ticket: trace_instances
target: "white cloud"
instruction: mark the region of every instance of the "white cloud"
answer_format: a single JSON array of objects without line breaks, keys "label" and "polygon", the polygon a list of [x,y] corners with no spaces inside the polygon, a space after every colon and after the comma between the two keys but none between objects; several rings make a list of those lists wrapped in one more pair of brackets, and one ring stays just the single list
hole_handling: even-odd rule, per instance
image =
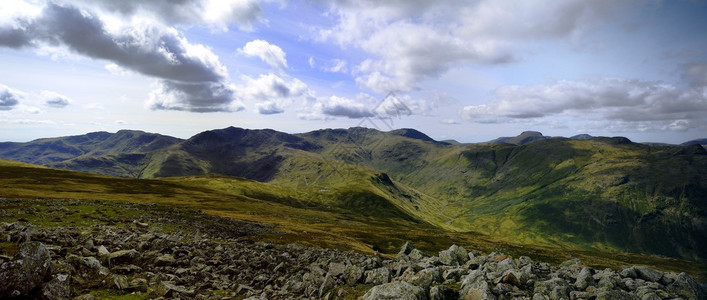
[{"label": "white cloud", "polygon": [[332,59],[329,66],[324,68],[324,71],[328,72],[337,73],[345,73],[348,71],[347,67],[347,63],[345,60],[339,59]]},{"label": "white cloud", "polygon": [[479,123],[497,123],[512,120],[540,118],[557,115],[571,115],[581,119],[605,119],[628,123],[643,123],[643,127],[648,123],[652,123],[651,128],[656,124],[662,124],[668,122],[668,126],[661,126],[665,129],[682,130],[691,124],[690,120],[704,119],[707,114],[707,95],[705,88],[694,88],[682,89],[663,83],[621,79],[606,79],[590,81],[560,81],[552,84],[528,86],[507,86],[497,89],[492,100],[486,104],[466,106],[459,112],[463,119]]},{"label": "white cloud", "polygon": [[105,69],[109,71],[111,73],[116,75],[123,76],[131,74],[132,72],[123,68],[118,65],[114,63],[110,63],[105,66]]},{"label": "white cloud", "polygon": [[280,47],[271,44],[266,41],[262,40],[254,40],[249,42],[242,48],[237,51],[247,56],[252,57],[258,57],[266,63],[272,67],[279,70],[283,70],[288,68],[286,58],[285,59],[286,54]]},{"label": "white cloud", "polygon": [[294,78],[287,80],[275,74],[269,73],[255,78],[248,76],[241,76],[242,83],[234,87],[238,99],[248,102],[255,102],[256,112],[263,114],[275,114],[284,112],[286,107],[297,101],[304,103],[310,99],[315,97],[314,92],[308,88],[306,84],[298,79]]},{"label": "white cloud", "polygon": [[593,1],[573,0],[548,2],[539,0],[518,2],[511,0],[490,0],[472,1],[453,0],[449,1],[337,1],[331,4],[330,14],[336,23],[333,27],[320,28],[318,39],[325,41],[331,41],[343,47],[358,47],[373,56],[356,67],[357,83],[376,92],[408,91],[418,88],[418,83],[428,78],[435,78],[452,68],[465,64],[475,64],[486,65],[512,62],[529,54],[533,44],[539,39],[565,39],[572,41],[579,39],[584,33],[609,17],[612,10],[623,1],[605,0]]},{"label": "white cloud", "polygon": [[44,105],[55,108],[62,108],[67,106],[71,104],[72,100],[67,97],[57,93],[49,91],[41,91],[40,94],[41,98],[43,99]]},{"label": "white cloud", "polygon": [[[49,2],[35,18],[15,19],[15,26],[0,26],[0,46],[17,47],[39,47],[43,45],[60,46],[78,54],[95,59],[105,60],[123,69],[133,71],[154,78],[158,81],[158,88],[151,93],[149,106],[154,109],[192,110],[197,112],[212,111],[232,111],[231,103],[235,101],[232,95],[226,67],[221,64],[218,57],[205,45],[189,43],[176,29],[145,22],[108,26],[100,17],[75,6],[62,6]],[[116,8],[125,13],[146,8],[134,1],[120,2],[106,2],[100,4],[116,3]],[[20,36],[9,41],[1,37],[7,32]]]}]

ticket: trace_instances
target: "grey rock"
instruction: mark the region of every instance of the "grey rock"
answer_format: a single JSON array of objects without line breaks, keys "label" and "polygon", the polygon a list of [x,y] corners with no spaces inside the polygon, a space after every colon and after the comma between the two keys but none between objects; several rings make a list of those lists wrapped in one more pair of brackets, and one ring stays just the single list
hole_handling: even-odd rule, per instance
[{"label": "grey rock", "polygon": [[463,265],[467,262],[468,258],[468,252],[462,247],[456,245],[452,245],[448,250],[440,251],[438,256],[441,263],[445,265],[454,266]]},{"label": "grey rock", "polygon": [[459,293],[453,289],[450,288],[446,286],[434,286],[430,288],[429,295],[429,299],[432,300],[455,300],[459,298]]},{"label": "grey rock", "polygon": [[425,254],[425,253],[418,249],[413,249],[408,255],[409,258],[415,261],[418,261],[423,259],[427,257],[429,257],[429,255]]},{"label": "grey rock", "polygon": [[674,282],[667,287],[668,291],[686,299],[703,299],[707,298],[707,296],[700,285],[689,275],[683,272],[676,277]]},{"label": "grey rock", "polygon": [[405,276],[402,280],[406,281],[412,284],[420,287],[426,290],[434,283],[442,283],[442,274],[440,269],[435,267],[435,268],[424,269],[415,274],[411,276]]},{"label": "grey rock", "polygon": [[391,277],[390,270],[385,267],[378,268],[365,272],[365,284],[371,284],[378,285],[390,282]]},{"label": "grey rock", "polygon": [[23,296],[28,296],[30,292],[44,282],[45,277],[50,276],[52,271],[50,253],[46,246],[39,242],[26,242],[21,245],[18,253],[14,255],[11,260],[0,265],[0,298]]},{"label": "grey rock", "polygon": [[327,274],[323,281],[321,287],[320,285],[318,297],[321,298],[333,288],[336,286],[336,282],[334,278],[331,274]]},{"label": "grey rock", "polygon": [[627,292],[622,290],[610,290],[608,291],[602,291],[596,295],[596,300],[636,300],[640,299],[638,297]]},{"label": "grey rock", "polygon": [[619,273],[621,277],[627,278],[631,278],[633,279],[638,278],[638,276],[635,267],[625,267],[627,268],[623,268],[621,272]]},{"label": "grey rock", "polygon": [[81,257],[71,254],[66,257],[66,262],[70,264],[73,270],[73,278],[81,287],[88,288],[100,285],[102,280],[110,274],[109,270],[103,266],[99,260],[93,257]]},{"label": "grey rock", "polygon": [[593,275],[590,268],[586,267],[584,267],[579,273],[574,284],[576,289],[580,291],[586,290],[588,286],[593,285],[595,284],[594,280]]},{"label": "grey rock", "polygon": [[176,261],[176,259],[170,254],[164,254],[155,258],[154,265],[158,266],[162,266],[173,265]]},{"label": "grey rock", "polygon": [[347,285],[353,286],[354,285],[360,281],[364,273],[365,269],[362,267],[356,265],[352,265],[347,267],[345,271],[344,270],[343,278]]},{"label": "grey rock", "polygon": [[120,250],[109,254],[107,258],[108,258],[109,265],[110,264],[117,264],[130,263],[136,260],[139,255],[138,251],[134,249],[129,249],[131,250]]},{"label": "grey rock", "polygon": [[468,300],[495,300],[498,298],[487,288],[485,289],[470,289],[466,291],[462,291],[462,292],[459,299]]},{"label": "grey rock", "polygon": [[393,282],[375,286],[365,293],[365,295],[360,299],[365,300],[422,300],[426,299],[426,294],[423,289],[406,282]]},{"label": "grey rock", "polygon": [[406,241],[406,243],[402,246],[400,251],[398,252],[397,257],[406,256],[412,252],[415,249],[410,241]]},{"label": "grey rock", "polygon": [[42,284],[39,298],[45,300],[60,300],[69,299],[71,295],[70,282],[68,274],[54,274],[49,282]]},{"label": "grey rock", "polygon": [[637,277],[647,281],[656,282],[658,282],[663,276],[663,272],[644,266],[637,266],[634,268],[636,273]]},{"label": "grey rock", "polygon": [[342,275],[343,275],[346,270],[347,269],[345,263],[331,262],[329,265],[327,273],[335,277]]}]

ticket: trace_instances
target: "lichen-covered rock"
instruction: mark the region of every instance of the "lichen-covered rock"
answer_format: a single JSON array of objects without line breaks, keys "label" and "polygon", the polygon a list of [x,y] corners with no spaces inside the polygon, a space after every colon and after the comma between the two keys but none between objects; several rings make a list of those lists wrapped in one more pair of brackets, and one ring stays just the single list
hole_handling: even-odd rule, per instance
[{"label": "lichen-covered rock", "polygon": [[422,300],[426,299],[426,291],[419,287],[406,282],[393,282],[375,286],[365,293],[361,300]]},{"label": "lichen-covered rock", "polygon": [[391,273],[389,269],[385,267],[378,268],[365,272],[365,284],[371,284],[378,285],[390,282]]},{"label": "lichen-covered rock", "polygon": [[71,298],[70,282],[68,274],[54,274],[49,282],[42,284],[40,292],[39,298],[43,300],[62,300]]},{"label": "lichen-covered rock", "polygon": [[584,267],[579,273],[574,284],[576,289],[580,291],[582,291],[586,290],[588,286],[593,285],[595,284],[594,280],[593,275],[590,268],[586,267]]},{"label": "lichen-covered rock", "polygon": [[644,266],[638,266],[634,267],[637,277],[647,281],[656,282],[657,282],[662,278],[664,273],[660,271]]},{"label": "lichen-covered rock", "polygon": [[442,264],[452,266],[464,265],[469,258],[467,250],[462,247],[456,245],[452,245],[448,250],[440,251],[439,254],[439,260]]},{"label": "lichen-covered rock", "polygon": [[692,277],[685,273],[680,273],[675,279],[673,283],[668,286],[668,291],[686,299],[700,299],[698,300],[706,299],[707,297],[700,284],[697,283]]},{"label": "lichen-covered rock", "polygon": [[434,286],[430,288],[429,295],[429,299],[432,300],[455,300],[459,298],[459,293],[455,290],[446,286],[441,285],[439,286]]},{"label": "lichen-covered rock", "polygon": [[18,253],[12,257],[10,261],[3,263],[0,267],[0,298],[17,297],[28,297],[47,277],[51,275],[51,261],[50,252],[44,244],[39,242],[26,242],[21,245]]}]

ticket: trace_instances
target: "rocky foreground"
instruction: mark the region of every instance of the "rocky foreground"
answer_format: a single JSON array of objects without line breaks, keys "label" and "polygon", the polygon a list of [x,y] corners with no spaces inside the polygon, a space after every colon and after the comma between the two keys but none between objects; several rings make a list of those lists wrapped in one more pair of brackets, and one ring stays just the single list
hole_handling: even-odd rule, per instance
[{"label": "rocky foreground", "polygon": [[[585,266],[578,260],[569,260],[558,266],[536,261],[524,256],[515,258],[499,253],[484,255],[455,245],[434,255],[427,255],[407,242],[395,259],[337,250],[313,248],[295,244],[285,245],[255,242],[244,236],[269,230],[256,224],[223,219],[223,227],[202,227],[197,230],[164,230],[152,224],[179,217],[162,216],[142,218],[114,225],[98,224],[87,226],[38,227],[27,221],[0,223],[0,239],[5,249],[14,244],[14,255],[0,255],[0,298],[89,299],[131,294],[137,298],[198,299],[407,299],[637,299],[649,300],[670,299],[705,299],[706,286],[698,284],[689,274],[664,272],[641,266],[630,266],[618,271],[609,269],[599,270]],[[195,212],[198,217],[192,221],[196,227],[216,218]]]}]

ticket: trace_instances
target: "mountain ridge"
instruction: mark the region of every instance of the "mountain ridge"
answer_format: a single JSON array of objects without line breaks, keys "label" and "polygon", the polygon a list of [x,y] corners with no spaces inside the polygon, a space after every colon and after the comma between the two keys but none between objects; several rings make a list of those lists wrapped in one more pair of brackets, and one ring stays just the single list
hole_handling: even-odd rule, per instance
[{"label": "mountain ridge", "polygon": [[[707,151],[700,146],[654,145],[639,144],[622,137],[547,137],[532,131],[494,143],[464,144],[457,145],[435,141],[419,131],[406,129],[384,132],[369,128],[325,129],[296,134],[290,134],[268,129],[248,129],[230,127],[202,132],[186,140],[133,131],[112,134],[102,133],[34,141],[23,145],[34,151],[21,152],[22,144],[0,144],[0,158],[19,153],[38,155],[35,164],[122,177],[147,178],[216,174],[246,178],[293,190],[317,205],[328,205],[347,210],[367,210],[375,206],[393,215],[455,231],[471,230],[523,243],[586,249],[607,249],[664,255],[704,261],[707,250],[707,235],[703,225],[707,218],[707,179],[701,170],[707,169]],[[48,150],[58,144],[56,154]],[[668,242],[657,243],[660,238]]]}]

